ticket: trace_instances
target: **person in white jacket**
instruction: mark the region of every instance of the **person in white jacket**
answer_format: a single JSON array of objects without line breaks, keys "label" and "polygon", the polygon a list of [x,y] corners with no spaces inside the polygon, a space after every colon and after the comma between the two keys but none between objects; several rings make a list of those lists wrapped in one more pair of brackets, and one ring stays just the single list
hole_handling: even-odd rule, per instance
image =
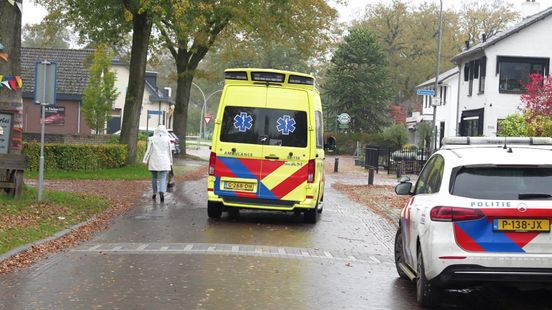
[{"label": "person in white jacket", "polygon": [[[171,148],[171,139],[165,125],[159,125],[155,130],[153,136],[149,138],[146,152],[144,156],[143,163],[148,165],[148,170],[151,171],[152,177],[152,188],[153,192],[152,199],[156,199],[157,192],[159,192],[160,201],[164,203],[164,193],[166,192],[167,182],[167,175],[170,170],[173,163]],[[160,182],[159,191],[157,186],[158,176],[159,175]]]}]

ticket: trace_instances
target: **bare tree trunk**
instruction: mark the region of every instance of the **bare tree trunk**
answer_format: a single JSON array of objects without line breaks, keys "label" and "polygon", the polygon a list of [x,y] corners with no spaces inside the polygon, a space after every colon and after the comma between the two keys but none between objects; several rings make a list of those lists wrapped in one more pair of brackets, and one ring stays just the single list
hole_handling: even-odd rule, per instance
[{"label": "bare tree trunk", "polygon": [[141,109],[142,107],[147,54],[150,36],[152,28],[152,22],[147,13],[143,13],[134,15],[133,24],[133,32],[131,54],[129,73],[129,80],[125,102],[121,132],[120,143],[128,145],[128,157],[127,164],[133,164],[136,160],[137,143]]},{"label": "bare tree trunk", "polygon": [[[17,6],[11,4],[7,1],[0,1],[0,42],[4,47],[4,52],[8,53],[8,63],[0,59],[0,73],[5,77],[11,77],[20,76],[21,72],[20,56],[21,50],[21,12]],[[8,153],[20,154],[22,149],[22,117],[23,107],[21,91],[17,86],[15,91],[5,87],[0,87],[0,113],[11,115],[11,120],[12,128],[11,133],[4,131],[4,135],[9,135],[10,137]]]},{"label": "bare tree trunk", "polygon": [[173,127],[174,131],[180,139],[182,154],[186,154],[186,138],[187,132],[188,110],[190,96],[193,79],[193,72],[195,68],[190,71],[187,52],[179,50],[176,62],[177,70],[177,91],[175,99],[175,107]]}]

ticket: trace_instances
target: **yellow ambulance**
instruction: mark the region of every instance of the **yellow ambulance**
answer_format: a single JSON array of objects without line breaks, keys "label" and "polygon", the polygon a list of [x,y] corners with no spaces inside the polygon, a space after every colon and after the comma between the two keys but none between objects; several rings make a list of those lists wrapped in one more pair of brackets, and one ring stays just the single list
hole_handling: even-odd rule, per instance
[{"label": "yellow ambulance", "polygon": [[315,78],[311,75],[280,70],[243,68],[245,69],[226,69],[225,74],[225,84],[215,121],[209,165],[208,190],[208,217],[213,218],[220,218],[223,211],[227,211],[232,215],[238,215],[241,208],[303,212],[305,222],[316,223],[321,212],[324,192],[324,164],[323,117],[320,96],[315,86]]}]

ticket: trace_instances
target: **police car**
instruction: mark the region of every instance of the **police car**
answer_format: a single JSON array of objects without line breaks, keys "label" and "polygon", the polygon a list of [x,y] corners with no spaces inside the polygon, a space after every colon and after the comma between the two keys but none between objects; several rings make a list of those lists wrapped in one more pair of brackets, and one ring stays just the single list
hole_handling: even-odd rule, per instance
[{"label": "police car", "polygon": [[443,139],[443,147],[431,156],[421,172],[415,186],[405,177],[395,188],[396,194],[412,196],[402,210],[395,242],[395,261],[399,277],[416,281],[418,303],[424,306],[430,306],[438,302],[442,288],[467,288],[476,284],[499,283],[503,285],[520,286],[526,284],[546,286],[552,284],[552,237],[549,224],[552,220],[552,138],[514,138],[454,137]]}]

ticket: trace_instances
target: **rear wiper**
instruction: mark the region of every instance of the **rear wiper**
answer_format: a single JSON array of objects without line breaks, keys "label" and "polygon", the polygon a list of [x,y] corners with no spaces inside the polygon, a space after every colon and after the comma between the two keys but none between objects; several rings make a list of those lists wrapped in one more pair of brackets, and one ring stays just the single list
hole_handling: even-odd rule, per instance
[{"label": "rear wiper", "polygon": [[552,196],[551,194],[535,193],[521,193],[518,195],[518,199],[540,199],[544,198],[547,199],[552,198]]}]

